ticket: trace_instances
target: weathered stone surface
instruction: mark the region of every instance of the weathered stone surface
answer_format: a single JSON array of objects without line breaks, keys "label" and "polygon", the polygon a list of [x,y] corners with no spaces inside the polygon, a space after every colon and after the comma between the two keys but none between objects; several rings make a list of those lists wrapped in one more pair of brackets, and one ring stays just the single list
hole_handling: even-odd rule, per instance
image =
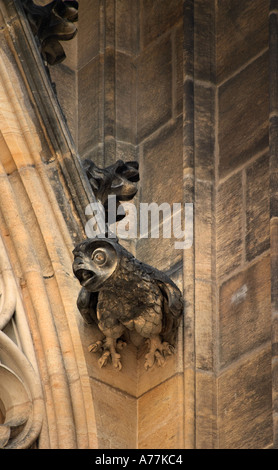
[{"label": "weathered stone surface", "polygon": [[135,398],[103,383],[92,379],[91,384],[92,394],[94,399],[98,445],[98,449],[136,449],[136,436],[137,404]]},{"label": "weathered stone surface", "polygon": [[213,83],[215,82],[215,14],[216,16],[215,8],[215,4],[214,0],[194,0],[194,77],[198,80],[202,80]]},{"label": "weathered stone surface", "polygon": [[270,124],[269,128],[270,140],[269,144],[270,144],[269,150],[270,156],[270,164],[269,168],[270,172],[269,178],[270,176],[270,213],[272,217],[278,217],[278,190],[277,186],[278,174],[277,155],[278,147],[278,116],[272,116],[270,119]]},{"label": "weathered stone surface", "polygon": [[117,48],[120,51],[124,51],[131,55],[138,53],[138,47],[139,25],[138,19],[139,15],[139,1],[134,1],[130,2],[130,0],[117,0],[116,5],[116,26]]},{"label": "weathered stone surface", "polygon": [[[102,87],[100,79],[101,71],[102,69],[101,58],[99,55],[80,70],[78,76],[78,126],[78,148],[81,155],[85,154],[93,147],[98,144],[103,124],[101,121],[101,117],[100,96],[102,92]],[[91,93],[87,93],[89,89]]]},{"label": "weathered stone surface", "polygon": [[172,59],[175,60],[175,75],[176,83],[173,83],[173,87],[175,95],[176,101],[175,105],[176,109],[175,111],[177,115],[181,114],[183,111],[183,59],[184,49],[183,51],[184,36],[183,25],[176,30],[175,35],[174,41],[175,53],[175,58]]},{"label": "weathered stone surface", "polygon": [[[143,157],[140,162],[141,186],[141,202],[155,202],[159,204],[166,202],[170,204],[183,202],[182,186],[183,182],[182,166],[183,150],[182,120],[180,117],[177,121],[161,130],[143,145]],[[154,179],[149,175],[156,175],[156,182],[154,185]],[[175,163],[173,166],[173,155],[175,155]]]},{"label": "weathered stone surface", "polygon": [[268,54],[265,53],[230,80],[220,87],[219,92],[219,142],[220,162],[219,167],[220,177],[227,175],[230,171],[246,162],[251,157],[255,154],[262,151],[268,147],[268,114],[269,110],[268,87]]},{"label": "weathered stone surface", "polygon": [[[183,199],[182,190],[182,123],[180,118],[175,125],[163,130],[157,135],[146,143],[143,148],[143,157],[140,163],[141,186],[140,191],[140,202],[149,204],[156,203],[160,206],[161,204],[166,203],[170,205],[171,212],[173,213],[172,203],[178,203],[182,204]],[[176,238],[162,238],[163,234],[163,228],[160,224],[159,231],[159,239],[155,238],[150,238],[150,232],[147,239],[142,238],[138,240],[137,247],[137,251],[139,259],[148,263],[152,260],[153,265],[160,269],[167,270],[176,264],[183,256],[182,250],[175,248]],[[153,184],[153,179],[148,176],[156,173],[159,184]],[[175,154],[177,163],[173,168],[172,163],[173,151]],[[173,226],[173,221],[172,219],[167,222]],[[149,231],[151,226],[151,220],[149,220]],[[171,171],[171,178],[169,178],[169,171]],[[183,222],[183,215],[182,218],[182,228],[184,227]]]},{"label": "weathered stone surface", "polygon": [[172,115],[172,48],[170,34],[157,43],[143,51],[140,55],[137,63],[138,71],[137,79],[138,87],[137,105],[138,133],[138,137],[139,141],[145,138],[170,119]]},{"label": "weathered stone surface", "polygon": [[100,51],[100,32],[101,26],[100,5],[100,1],[98,0],[92,2],[91,0],[83,0],[80,2],[79,13],[79,24],[82,25],[78,30],[78,68],[80,69],[87,65],[91,60],[97,56]]},{"label": "weathered stone surface", "polygon": [[213,177],[215,164],[214,162],[215,156],[214,152],[215,148],[215,126],[214,122],[215,110],[215,86],[204,86],[196,83],[194,86],[194,115],[195,125],[194,129],[195,173],[197,179],[211,181]]},{"label": "weathered stone surface", "polygon": [[253,353],[253,354],[247,358],[236,363],[228,369],[219,377],[218,381],[219,399],[218,397],[219,409],[219,447],[229,449],[251,449],[262,448],[272,443],[272,410],[271,387],[271,361],[270,346]]},{"label": "weathered stone surface", "polygon": [[241,174],[238,174],[233,176],[219,186],[217,197],[216,215],[217,227],[217,243],[216,247],[217,251],[217,265],[219,276],[229,273],[241,264],[243,251],[242,230],[242,187]]},{"label": "weathered stone surface", "polygon": [[[78,100],[76,82],[77,84],[77,77],[76,72],[68,67],[63,63],[51,68],[51,78],[54,83],[57,94],[58,100],[68,125],[70,131],[74,141],[76,144],[78,141],[77,129],[78,127],[78,121],[77,123],[78,114],[76,110],[78,106]],[[75,104],[73,107],[73,102]],[[60,84],[63,83],[63,86]]]},{"label": "weathered stone surface", "polygon": [[268,20],[269,4],[264,0],[245,1],[237,0],[219,0],[217,3],[217,46],[217,75],[218,81],[221,81],[259,53],[262,50],[268,46]]},{"label": "weathered stone surface", "polygon": [[184,157],[184,162],[183,162],[185,174],[193,175],[194,160],[195,156],[194,151],[194,95],[194,84],[192,78],[186,77],[184,81],[184,101],[183,124],[183,135]]},{"label": "weathered stone surface", "polygon": [[116,52],[113,45],[112,47],[106,47],[104,55],[104,66],[103,73],[101,79],[103,82],[104,111],[104,119],[103,123],[104,129],[104,139],[111,139],[116,137],[116,106],[115,97],[116,89],[115,91],[116,56]]},{"label": "weathered stone surface", "polygon": [[250,260],[269,248],[269,213],[270,209],[269,204],[269,156],[266,154],[247,168],[246,175],[246,228],[247,232],[246,237],[246,256],[247,260]]},{"label": "weathered stone surface", "polygon": [[217,433],[217,382],[214,375],[206,372],[205,373],[198,369],[196,372],[196,449],[212,449],[217,447],[216,441]]},{"label": "weathered stone surface", "polygon": [[117,52],[116,57],[116,106],[117,120],[116,124],[117,140],[122,141],[127,141],[134,144],[136,143],[136,69],[133,60],[129,55]]},{"label": "weathered stone surface", "polygon": [[136,160],[138,161],[138,147],[128,142],[121,141],[117,141],[116,144],[116,156],[115,160],[131,161]]},{"label": "weathered stone surface", "polygon": [[213,305],[212,301],[213,293],[211,284],[207,282],[195,281],[195,296],[196,300],[195,309],[195,340],[196,368],[204,370],[213,370],[213,343],[214,345],[213,336]]},{"label": "weathered stone surface", "polygon": [[195,257],[195,262],[196,278],[211,281],[212,275],[212,255],[213,233],[212,220],[213,222],[213,188],[210,182],[195,181],[194,222],[194,235]]},{"label": "weathered stone surface", "polygon": [[141,26],[141,37],[142,47],[147,46],[152,41],[174,26],[178,21],[182,19],[183,8],[183,4],[182,0],[170,0],[162,2],[159,0],[143,0],[141,3],[141,11],[142,21]]},{"label": "weathered stone surface", "polygon": [[177,449],[182,447],[183,443],[183,380],[182,375],[176,375],[138,398],[138,448],[143,449]]},{"label": "weathered stone surface", "polygon": [[278,106],[278,94],[277,85],[278,69],[278,65],[276,60],[278,48],[277,37],[278,23],[277,6],[277,2],[270,1],[269,27],[269,56],[270,60],[269,69],[269,78],[270,100],[270,114],[275,113],[277,116]]},{"label": "weathered stone surface", "polygon": [[220,291],[220,364],[222,367],[249,351],[270,339],[271,328],[270,260],[269,255],[239,274],[229,280],[222,285]]},{"label": "weathered stone surface", "polygon": [[[271,273],[272,271],[271,278],[272,282],[271,286],[272,306],[273,312],[278,311],[278,218],[272,218],[270,222],[270,230],[271,246],[272,250],[271,255]],[[278,342],[278,327],[277,329],[277,340],[274,335],[273,340]]]}]

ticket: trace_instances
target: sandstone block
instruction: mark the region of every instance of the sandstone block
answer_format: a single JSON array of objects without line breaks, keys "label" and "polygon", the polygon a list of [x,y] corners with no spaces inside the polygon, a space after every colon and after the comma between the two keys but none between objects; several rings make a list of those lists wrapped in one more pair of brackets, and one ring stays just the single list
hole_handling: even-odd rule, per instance
[{"label": "sandstone block", "polygon": [[168,449],[181,448],[183,444],[183,384],[182,375],[177,375],[139,397],[138,402],[138,447],[141,449]]},{"label": "sandstone block", "polygon": [[253,449],[267,447],[272,441],[272,409],[271,386],[271,361],[270,348],[267,347],[253,354],[244,360],[236,363],[218,378],[218,383],[219,397],[218,401],[219,405],[219,448],[230,449]]},{"label": "sandstone block", "polygon": [[204,80],[208,82],[215,82],[215,11],[214,0],[194,0],[194,55],[195,59],[194,68],[194,77],[200,80]]},{"label": "sandstone block", "polygon": [[[183,146],[182,119],[180,118],[172,125],[170,125],[161,130],[143,145],[143,156],[141,160],[141,182],[140,184],[142,197],[141,202],[155,202],[159,204],[166,202],[170,204],[175,203],[183,203],[182,187],[183,183]],[[155,185],[151,175],[155,175],[156,181]],[[173,154],[175,157],[175,164],[173,164]]]},{"label": "sandstone block", "polygon": [[100,2],[101,1],[97,0],[93,2],[89,0],[83,0],[80,6],[79,11],[79,22],[83,27],[78,29],[78,64],[79,68],[83,68],[87,64],[94,58],[97,56],[100,51]]},{"label": "sandstone block", "polygon": [[216,433],[217,425],[216,421],[217,411],[217,382],[215,376],[212,374],[204,373],[199,370],[196,373],[196,449],[211,449],[215,448]]},{"label": "sandstone block", "polygon": [[[100,96],[103,90],[100,79],[102,63],[99,56],[91,61],[79,71],[78,80],[78,93],[79,97],[78,108],[79,117],[78,140],[78,147],[81,154],[86,152],[99,143],[101,130],[103,126],[101,121]],[[87,93],[89,89],[91,93]]]},{"label": "sandstone block", "polygon": [[242,232],[242,189],[241,174],[232,177],[219,186],[217,197],[216,215],[217,227],[217,264],[219,275],[227,274],[240,265],[243,251]]},{"label": "sandstone block", "polygon": [[220,363],[222,367],[249,351],[270,339],[271,333],[271,309],[270,262],[269,255],[239,274],[230,279],[221,286],[220,293]]},{"label": "sandstone block", "polygon": [[137,406],[135,398],[125,394],[116,389],[96,380],[91,380],[91,387],[94,400],[98,446],[99,449],[111,448],[112,449],[136,449],[136,434]]},{"label": "sandstone block", "polygon": [[247,207],[246,211],[246,228],[247,232],[246,237],[246,254],[247,260],[250,260],[269,248],[269,166],[269,160],[268,153],[247,168],[246,177],[246,196],[247,200],[246,203]]},{"label": "sandstone block", "polygon": [[194,233],[195,255],[195,260],[196,278],[211,281],[212,271],[212,252],[213,234],[212,219],[213,189],[210,183],[199,181],[195,181],[195,193],[194,216]]},{"label": "sandstone block", "polygon": [[183,13],[183,4],[182,0],[170,0],[166,1],[154,0],[144,0],[141,3],[142,27],[141,28],[142,46],[145,47],[152,41],[171,28],[179,21],[182,19]]},{"label": "sandstone block", "polygon": [[116,106],[117,120],[116,124],[117,128],[117,139],[120,141],[128,141],[134,144],[136,143],[136,70],[132,59],[129,55],[117,52],[116,57]]},{"label": "sandstone block", "polygon": [[220,87],[219,92],[219,142],[220,162],[219,167],[220,177],[227,175],[232,170],[245,162],[255,154],[262,151],[268,147],[268,120],[269,108],[268,85],[268,53],[265,53],[230,80]]},{"label": "sandstone block", "polygon": [[172,115],[172,48],[170,35],[168,35],[160,41],[142,52],[137,62],[138,72],[137,78],[138,82],[137,113],[138,111],[138,137],[139,141],[145,138],[170,119]]},{"label": "sandstone block", "polygon": [[217,5],[218,9],[217,22],[217,71],[218,81],[222,80],[243,65],[262,50],[268,46],[268,19],[269,7],[268,3],[263,0],[246,1],[234,0],[232,3],[228,0],[219,0]]}]

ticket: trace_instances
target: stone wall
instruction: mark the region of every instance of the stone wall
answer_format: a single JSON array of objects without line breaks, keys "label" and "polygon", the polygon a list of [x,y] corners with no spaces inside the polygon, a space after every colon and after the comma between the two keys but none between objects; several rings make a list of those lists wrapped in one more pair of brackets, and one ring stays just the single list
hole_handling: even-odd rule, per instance
[{"label": "stone wall", "polygon": [[218,14],[216,20],[217,42],[216,48],[217,90],[217,145],[216,160],[218,165],[216,176],[217,191],[216,196],[216,220],[217,284],[219,295],[219,356],[218,361],[219,447],[233,448],[244,447],[252,448],[269,446],[272,442],[271,356],[271,308],[269,206],[269,150],[268,145],[269,78],[268,23],[268,2],[257,0],[252,2],[233,2],[232,13],[230,2],[218,2]]}]

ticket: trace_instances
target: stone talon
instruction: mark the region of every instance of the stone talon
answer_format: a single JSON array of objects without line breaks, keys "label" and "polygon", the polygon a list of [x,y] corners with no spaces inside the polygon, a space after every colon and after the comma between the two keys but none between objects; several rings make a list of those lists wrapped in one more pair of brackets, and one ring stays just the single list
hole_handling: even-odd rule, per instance
[{"label": "stone talon", "polygon": [[121,356],[118,354],[113,354],[112,357],[112,362],[115,368],[119,370],[123,369],[122,368],[122,365],[120,360]]},{"label": "stone talon", "polygon": [[162,354],[157,350],[154,354],[156,362],[159,367],[163,366],[165,364],[165,360]]},{"label": "stone talon", "polygon": [[94,353],[99,351],[103,346],[103,341],[98,341],[96,342],[91,344],[88,348],[89,352],[94,352]]},{"label": "stone talon", "polygon": [[172,345],[165,341],[161,342],[160,336],[154,336],[146,340],[146,344],[148,345],[149,351],[146,355],[145,368],[147,370],[152,367],[156,363],[160,367],[165,364],[165,358],[170,355],[174,353],[175,349]]},{"label": "stone talon", "polygon": [[107,365],[110,354],[110,352],[109,351],[105,351],[101,357],[98,362],[101,368]]},{"label": "stone talon", "polygon": [[165,357],[165,355],[170,355],[174,354],[175,350],[174,346],[173,346],[170,344],[166,342],[163,342],[162,345],[162,351]]},{"label": "stone talon", "polygon": [[146,358],[144,366],[146,370],[147,370],[153,366],[155,361],[154,355],[150,353],[148,353],[147,355],[146,353],[145,360]]}]

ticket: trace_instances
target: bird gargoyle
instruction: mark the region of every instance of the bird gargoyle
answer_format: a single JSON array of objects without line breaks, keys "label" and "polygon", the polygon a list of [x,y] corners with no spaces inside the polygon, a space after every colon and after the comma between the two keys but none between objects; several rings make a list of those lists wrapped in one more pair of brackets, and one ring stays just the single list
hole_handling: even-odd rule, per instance
[{"label": "bird gargoyle", "polygon": [[92,352],[102,351],[99,361],[101,367],[105,366],[111,358],[114,367],[120,370],[122,368],[119,350],[124,344],[124,333],[135,331],[148,342],[148,351],[145,357],[145,369],[151,368],[156,363],[160,366],[164,364],[166,357],[174,353],[175,340],[183,309],[183,302],[181,294],[178,288],[168,276],[154,268],[139,261],[114,239],[102,238],[93,238],[80,243],[74,250],[73,272],[82,286],[77,303],[80,312],[87,323],[95,322],[104,336],[103,340],[96,342],[89,347]]}]

